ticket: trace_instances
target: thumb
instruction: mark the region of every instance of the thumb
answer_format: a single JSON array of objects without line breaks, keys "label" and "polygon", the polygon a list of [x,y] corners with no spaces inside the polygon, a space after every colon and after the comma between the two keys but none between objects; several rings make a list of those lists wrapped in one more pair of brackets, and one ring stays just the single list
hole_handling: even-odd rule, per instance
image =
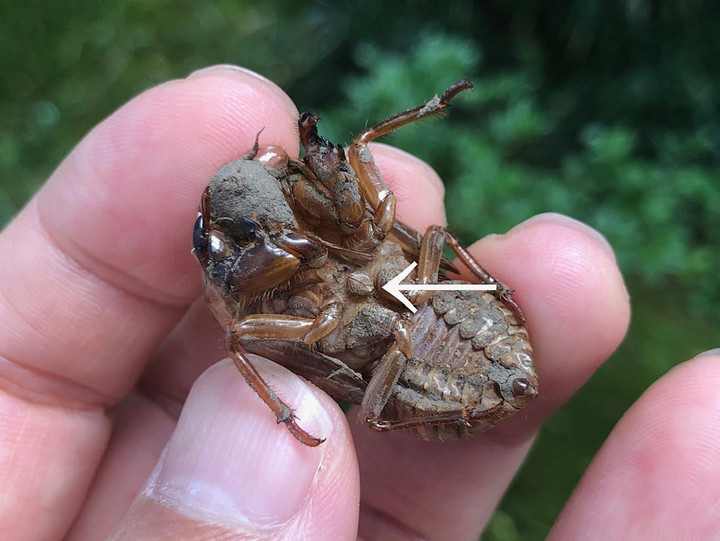
[{"label": "thumb", "polygon": [[358,467],[353,444],[344,414],[329,397],[278,365],[254,356],[253,363],[280,397],[294,409],[302,427],[310,433],[327,440],[316,448],[307,447],[298,442],[282,424],[277,424],[271,412],[239,375],[228,359],[208,369],[194,384],[174,432],[147,486],[137,498],[111,538],[116,539],[302,539],[309,538],[352,539],[356,538],[359,497]]}]

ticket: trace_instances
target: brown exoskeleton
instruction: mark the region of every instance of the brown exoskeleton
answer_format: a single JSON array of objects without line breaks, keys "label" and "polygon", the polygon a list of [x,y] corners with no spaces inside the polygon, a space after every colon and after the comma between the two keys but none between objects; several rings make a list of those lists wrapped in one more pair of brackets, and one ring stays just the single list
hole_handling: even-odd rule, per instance
[{"label": "brown exoskeleton", "polygon": [[[302,161],[292,160],[282,148],[256,145],[249,153],[221,168],[204,192],[194,232],[194,251],[203,269],[207,300],[216,318],[227,330],[229,352],[241,374],[299,441],[312,446],[322,442],[299,427],[291,409],[281,401],[248,360],[246,352],[261,354],[303,376],[336,399],[360,405],[360,421],[377,430],[409,429],[425,440],[458,440],[491,427],[521,408],[538,393],[524,314],[510,296],[510,290],[486,272],[445,228],[432,225],[423,236],[395,219],[395,197],[379,174],[368,146],[369,141],[415,120],[442,111],[457,94],[473,85],[460,80],[439,97],[378,123],[356,137],[346,153],[317,134],[317,116],[304,112],[297,123],[304,154]],[[414,291],[409,296],[419,309],[414,315],[382,287],[415,260],[419,264],[411,277],[415,284],[455,283],[445,273],[456,269],[441,253],[446,244],[480,282],[497,286],[496,291]]]}]

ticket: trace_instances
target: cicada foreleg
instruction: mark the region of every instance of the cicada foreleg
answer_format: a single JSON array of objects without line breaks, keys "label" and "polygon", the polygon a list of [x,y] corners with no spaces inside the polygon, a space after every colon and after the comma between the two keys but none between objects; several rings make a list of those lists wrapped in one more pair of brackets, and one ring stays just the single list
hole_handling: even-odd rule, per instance
[{"label": "cicada foreleg", "polygon": [[290,340],[304,343],[317,341],[328,334],[337,324],[337,306],[333,303],[315,319],[273,314],[257,314],[247,316],[231,324],[228,330],[228,350],[234,363],[249,385],[271,409],[277,418],[278,423],[284,423],[296,439],[307,446],[316,446],[325,441],[309,434],[299,426],[291,408],[280,399],[259,373],[249,360],[242,346],[242,342],[248,340]]}]

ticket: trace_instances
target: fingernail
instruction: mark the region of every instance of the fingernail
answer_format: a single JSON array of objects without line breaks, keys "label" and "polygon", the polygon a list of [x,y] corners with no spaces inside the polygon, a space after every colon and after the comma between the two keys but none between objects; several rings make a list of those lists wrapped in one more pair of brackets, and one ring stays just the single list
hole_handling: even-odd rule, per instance
[{"label": "fingernail", "polygon": [[194,78],[212,75],[217,75],[237,73],[247,74],[265,82],[270,82],[270,80],[251,70],[243,67],[231,64],[218,64],[196,70],[190,73],[186,78]]},{"label": "fingernail", "polygon": [[717,355],[720,356],[720,348],[713,348],[700,353],[695,356],[696,358],[700,357],[709,356],[713,356]]},{"label": "fingernail", "polygon": [[[207,370],[191,390],[175,431],[165,450],[161,465],[148,490],[148,496],[178,508],[180,512],[206,520],[239,522],[258,526],[285,522],[297,513],[307,496],[322,461],[326,443],[313,448],[303,445],[294,438],[283,424],[277,424],[273,413],[250,388],[231,362],[225,361]],[[333,429],[331,418],[306,384],[276,364],[253,357],[253,362],[277,394],[295,411],[300,426],[314,436],[328,439]]]}]

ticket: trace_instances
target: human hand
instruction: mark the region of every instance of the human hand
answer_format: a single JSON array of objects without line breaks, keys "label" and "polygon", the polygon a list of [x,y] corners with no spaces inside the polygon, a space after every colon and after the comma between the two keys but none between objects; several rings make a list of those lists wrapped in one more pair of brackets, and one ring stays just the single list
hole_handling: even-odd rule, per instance
[{"label": "human hand", "polygon": [[[517,290],[515,297],[526,311],[540,378],[540,396],[526,410],[472,440],[447,444],[428,443],[402,433],[376,434],[351,420],[323,393],[271,362],[258,361],[260,371],[282,398],[295,408],[303,428],[327,440],[317,448],[303,447],[273,416],[227,360],[208,368],[223,356],[224,337],[201,300],[199,269],[188,248],[199,195],[216,169],[251,146],[260,126],[263,140],[296,150],[296,108],[277,86],[245,70],[218,66],[144,92],[93,130],[61,165],[41,191],[0,235],[0,450],[0,477],[3,481],[0,529],[10,539],[184,538],[355,539],[379,538],[476,539],[523,459],[540,424],[571,395],[614,350],[624,335],[629,317],[628,299],[611,250],[600,236],[578,222],[552,215],[535,217],[502,236],[487,237],[470,248],[477,259]],[[717,419],[716,364],[706,357],[672,372],[642,398],[613,434],[558,522],[555,533],[609,532],[608,517],[588,516],[586,509],[611,508],[615,501],[654,482],[643,468],[664,472],[665,455],[647,451],[660,437],[661,451],[685,449],[701,440],[706,459],[712,451],[708,409],[695,406],[697,395],[713,401]],[[384,177],[397,196],[399,218],[419,229],[444,221],[441,181],[425,164],[401,151],[377,144],[373,150]],[[643,505],[647,516],[678,491],[656,489],[657,499],[622,500],[628,507]],[[613,469],[622,458],[636,457],[635,469]],[[716,482],[710,471],[688,483]],[[690,381],[694,390],[665,396]],[[662,481],[676,481],[677,470],[665,472]],[[625,528],[633,524],[630,512],[625,513]],[[647,420],[655,430],[639,430]]]}]

